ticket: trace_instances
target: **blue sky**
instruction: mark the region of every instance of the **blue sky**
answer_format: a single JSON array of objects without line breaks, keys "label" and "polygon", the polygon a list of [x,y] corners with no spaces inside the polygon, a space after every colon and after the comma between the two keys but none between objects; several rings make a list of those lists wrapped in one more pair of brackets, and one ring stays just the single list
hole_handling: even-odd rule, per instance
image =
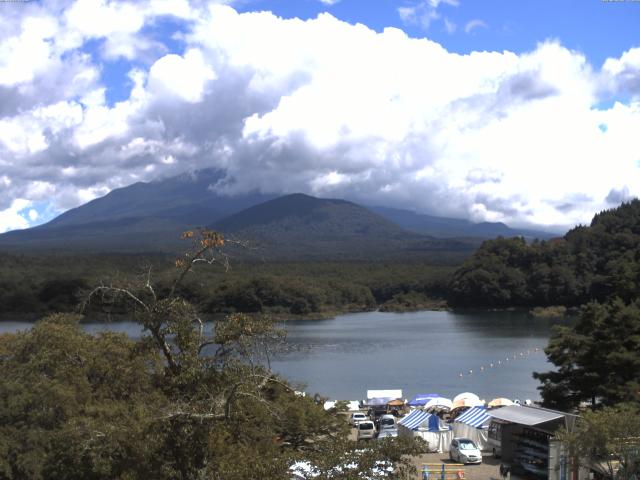
[{"label": "blue sky", "polygon": [[[583,52],[594,66],[600,66],[606,58],[619,55],[632,46],[640,46],[640,2],[627,1],[579,0],[460,0],[457,6],[443,2],[438,5],[437,11],[440,18],[434,20],[427,28],[419,24],[403,22],[398,13],[398,8],[421,5],[419,1],[365,0],[343,0],[333,5],[326,5],[317,0],[250,0],[236,4],[239,11],[269,10],[285,18],[297,17],[305,19],[312,18],[324,11],[351,23],[362,23],[378,31],[388,27],[401,28],[413,37],[427,37],[441,44],[452,52],[467,53],[476,50],[502,51],[509,50],[517,53],[533,50],[539,42],[548,39],[557,39],[566,47]],[[465,34],[465,26],[475,19],[485,23],[487,27],[478,27]],[[455,24],[457,29],[452,33],[447,32],[444,19]]]},{"label": "blue sky", "polygon": [[299,192],[409,209],[430,214],[560,230],[589,220],[593,213],[640,194],[640,34],[640,1],[564,0],[511,1],[503,0],[222,0],[61,0],[53,2],[0,3],[0,104],[0,231],[37,225],[68,209],[129,184],[211,167],[226,170],[229,181],[219,188],[231,195],[257,190],[273,193]]}]

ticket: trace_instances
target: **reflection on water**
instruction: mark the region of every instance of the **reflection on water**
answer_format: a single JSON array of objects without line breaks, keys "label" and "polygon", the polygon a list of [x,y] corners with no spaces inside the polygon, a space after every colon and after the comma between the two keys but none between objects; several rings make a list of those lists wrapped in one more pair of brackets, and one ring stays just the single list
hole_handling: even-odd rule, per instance
[{"label": "reflection on water", "polygon": [[[362,399],[368,389],[382,389],[401,388],[407,399],[420,392],[434,392],[451,397],[463,391],[471,391],[486,399],[501,396],[524,399],[538,399],[537,382],[531,377],[532,371],[545,371],[551,368],[542,350],[546,346],[553,322],[547,319],[533,319],[523,312],[428,312],[398,313],[369,312],[339,316],[334,319],[311,321],[294,321],[286,323],[291,350],[276,357],[271,363],[274,369],[292,381],[306,383],[308,392],[341,399]],[[83,327],[89,332],[114,331],[123,332],[134,338],[140,337],[142,330],[138,324],[132,322],[89,323]],[[32,324],[12,321],[0,323],[0,332],[29,328]]]}]

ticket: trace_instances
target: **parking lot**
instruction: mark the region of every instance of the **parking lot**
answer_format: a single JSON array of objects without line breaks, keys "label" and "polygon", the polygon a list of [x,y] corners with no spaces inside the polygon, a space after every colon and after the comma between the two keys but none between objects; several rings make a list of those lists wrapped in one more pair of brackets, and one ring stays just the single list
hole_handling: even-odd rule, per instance
[{"label": "parking lot", "polygon": [[[464,478],[467,480],[500,480],[499,469],[500,463],[489,454],[483,457],[483,462],[478,465],[465,465],[463,469],[465,473]],[[431,453],[414,457],[413,462],[417,470],[415,479],[422,479],[422,468],[425,463],[437,464],[445,463],[450,464],[455,462],[451,461],[447,453]],[[356,441],[357,432],[355,428],[351,428],[351,438]],[[517,477],[511,476],[512,480],[516,480]]]},{"label": "parking lot", "polygon": [[[500,461],[494,459],[489,455],[483,458],[483,462],[478,465],[465,465],[463,469],[465,473],[464,478],[470,480],[483,480],[500,479],[499,470]],[[455,463],[450,460],[447,453],[432,453],[418,456],[414,460],[414,464],[418,470],[417,479],[422,479],[422,467],[424,463]]]}]

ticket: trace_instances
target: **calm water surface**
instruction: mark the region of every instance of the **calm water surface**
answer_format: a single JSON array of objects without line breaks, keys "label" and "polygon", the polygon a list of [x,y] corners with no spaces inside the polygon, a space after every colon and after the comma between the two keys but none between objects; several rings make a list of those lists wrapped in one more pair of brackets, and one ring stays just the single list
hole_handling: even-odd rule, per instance
[{"label": "calm water surface", "polygon": [[[367,389],[402,389],[405,397],[410,398],[417,393],[437,393],[450,398],[463,391],[471,391],[486,399],[502,396],[510,398],[538,399],[537,384],[531,372],[551,369],[542,350],[547,344],[552,320],[532,319],[524,312],[488,312],[460,313],[427,311],[398,314],[394,313],[372,312],[343,315],[327,320],[286,322],[288,341],[294,348],[292,352],[278,356],[272,363],[272,368],[293,382],[305,382],[307,392],[340,399],[363,399]],[[132,322],[85,324],[84,329],[93,333],[106,330],[123,332],[136,338],[142,333],[139,325]],[[0,323],[0,332],[30,328],[30,323],[15,321]]]}]

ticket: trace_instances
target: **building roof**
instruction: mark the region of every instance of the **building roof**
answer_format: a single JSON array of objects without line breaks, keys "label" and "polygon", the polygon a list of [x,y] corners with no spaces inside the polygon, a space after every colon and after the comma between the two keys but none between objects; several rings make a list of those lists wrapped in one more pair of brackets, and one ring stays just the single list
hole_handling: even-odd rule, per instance
[{"label": "building roof", "polygon": [[499,408],[488,412],[491,417],[510,422],[529,426],[533,426],[549,422],[558,419],[565,418],[568,414],[562,412],[535,407],[523,406],[519,406],[514,405]]}]

